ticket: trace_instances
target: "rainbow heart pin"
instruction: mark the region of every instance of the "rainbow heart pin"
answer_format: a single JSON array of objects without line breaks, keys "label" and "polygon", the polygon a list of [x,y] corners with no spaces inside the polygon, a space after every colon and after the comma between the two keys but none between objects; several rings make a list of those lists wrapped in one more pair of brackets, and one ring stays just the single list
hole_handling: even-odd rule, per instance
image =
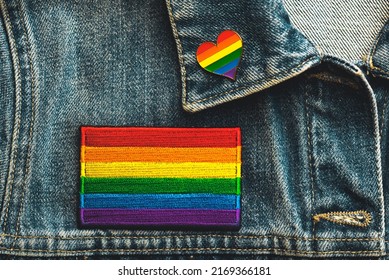
[{"label": "rainbow heart pin", "polygon": [[197,60],[201,67],[205,69],[206,71],[229,78],[235,80],[237,68],[241,59],[242,53],[243,42],[239,34],[231,30],[227,30],[220,33],[215,44],[211,42],[205,42],[200,45],[197,50],[196,54]]}]

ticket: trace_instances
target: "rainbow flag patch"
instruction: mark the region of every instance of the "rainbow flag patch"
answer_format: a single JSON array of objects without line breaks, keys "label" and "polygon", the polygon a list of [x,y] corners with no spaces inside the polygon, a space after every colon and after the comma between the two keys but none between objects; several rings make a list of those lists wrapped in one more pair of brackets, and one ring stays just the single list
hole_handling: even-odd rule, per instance
[{"label": "rainbow flag patch", "polygon": [[81,127],[81,169],[80,218],[82,226],[125,226],[129,227],[156,226],[221,228],[219,227],[236,228],[240,226],[240,188],[241,166],[241,137],[239,128],[160,128],[138,127]]}]

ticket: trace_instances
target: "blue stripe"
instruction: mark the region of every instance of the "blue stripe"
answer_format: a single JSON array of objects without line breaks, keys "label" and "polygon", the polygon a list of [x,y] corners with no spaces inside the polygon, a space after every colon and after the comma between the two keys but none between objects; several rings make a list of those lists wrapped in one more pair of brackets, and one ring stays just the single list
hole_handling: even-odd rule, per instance
[{"label": "blue stripe", "polygon": [[240,208],[240,196],[234,195],[204,194],[81,194],[81,208],[113,208],[136,209],[217,209],[221,210],[238,209]]},{"label": "blue stripe", "polygon": [[236,67],[237,67],[238,64],[240,60],[240,58],[238,58],[236,59],[222,67],[214,71],[214,73],[219,74],[223,74],[227,72]]}]

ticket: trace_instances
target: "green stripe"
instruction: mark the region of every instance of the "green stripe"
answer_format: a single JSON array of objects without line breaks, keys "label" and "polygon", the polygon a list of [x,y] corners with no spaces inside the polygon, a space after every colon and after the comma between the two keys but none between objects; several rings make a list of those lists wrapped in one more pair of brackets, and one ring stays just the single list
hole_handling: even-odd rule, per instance
[{"label": "green stripe", "polygon": [[224,57],[213,63],[205,68],[207,70],[211,72],[215,71],[231,62],[232,61],[240,57],[242,53],[242,48],[240,48],[238,49]]},{"label": "green stripe", "polygon": [[85,192],[85,177],[82,176],[80,182],[81,187],[80,192],[82,194],[86,193]]},{"label": "green stripe", "polygon": [[200,193],[223,194],[240,194],[240,178],[232,179],[220,178],[222,179],[210,179],[164,178],[95,178],[81,177],[81,193],[121,193],[138,194],[171,193]]}]

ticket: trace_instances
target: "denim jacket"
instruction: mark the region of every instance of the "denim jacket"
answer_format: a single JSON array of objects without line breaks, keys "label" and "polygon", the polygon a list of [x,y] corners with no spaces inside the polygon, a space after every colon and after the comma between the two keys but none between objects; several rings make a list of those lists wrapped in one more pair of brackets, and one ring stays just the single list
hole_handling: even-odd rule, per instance
[{"label": "denim jacket", "polygon": [[[191,256],[264,258],[269,257],[387,257],[389,242],[389,190],[388,153],[389,47],[389,22],[382,28],[365,59],[355,63],[325,53],[292,24],[282,0],[235,1],[193,0],[66,1],[56,0],[0,0],[1,19],[0,24],[0,254],[18,257],[63,257],[124,255],[130,257],[187,257]],[[238,230],[146,228],[84,228],[79,226],[80,125],[124,127],[240,127],[242,137],[241,226]],[[235,81],[204,71],[196,61],[196,50],[201,43],[215,40],[222,30],[234,30],[242,37],[243,53]]]}]

